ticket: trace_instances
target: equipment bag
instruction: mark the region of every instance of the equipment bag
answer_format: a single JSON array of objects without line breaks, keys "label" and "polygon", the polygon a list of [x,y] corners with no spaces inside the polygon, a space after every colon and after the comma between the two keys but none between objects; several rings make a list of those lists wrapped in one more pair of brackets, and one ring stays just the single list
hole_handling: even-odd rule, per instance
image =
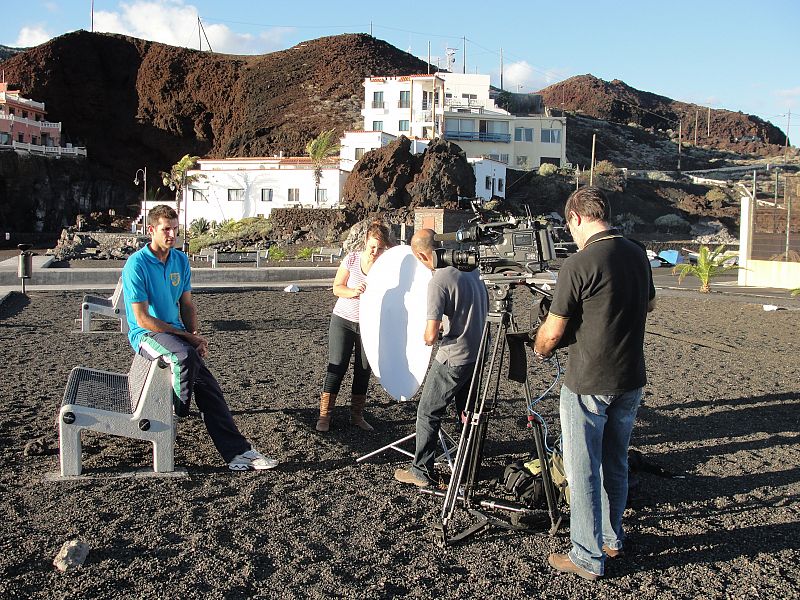
[{"label": "equipment bag", "polygon": [[[521,459],[513,462],[506,467],[504,471],[503,481],[506,491],[511,494],[521,503],[530,508],[542,508],[546,506],[546,497],[539,458],[534,458],[529,460]],[[550,472],[559,500],[564,499],[569,505],[569,492],[560,449],[557,445],[552,452],[548,453],[548,464]]]}]

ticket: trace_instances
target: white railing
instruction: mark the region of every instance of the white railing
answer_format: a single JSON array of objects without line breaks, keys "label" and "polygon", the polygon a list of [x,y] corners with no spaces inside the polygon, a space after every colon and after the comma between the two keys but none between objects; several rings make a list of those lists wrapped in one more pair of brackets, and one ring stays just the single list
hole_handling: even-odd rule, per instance
[{"label": "white railing", "polygon": [[61,130],[61,123],[57,122],[37,121],[15,115],[11,115],[3,113],[0,113],[0,119],[7,120],[14,122],[18,122],[27,125],[35,126],[40,128],[45,128]]},{"label": "white railing", "polygon": [[39,153],[51,156],[60,156],[64,155],[69,156],[87,156],[86,148],[78,147],[73,147],[69,148],[57,146],[47,146],[37,145],[13,141],[11,145],[14,149],[20,151],[27,151],[33,153]]},{"label": "white railing", "polygon": [[21,104],[29,106],[33,108],[37,108],[43,111],[45,106],[43,103],[20,97],[17,93],[11,94],[7,92],[0,92],[0,100],[7,102],[12,101]]},{"label": "white railing", "polygon": [[414,113],[414,122],[432,122],[432,111],[429,110],[425,111],[418,111]]}]

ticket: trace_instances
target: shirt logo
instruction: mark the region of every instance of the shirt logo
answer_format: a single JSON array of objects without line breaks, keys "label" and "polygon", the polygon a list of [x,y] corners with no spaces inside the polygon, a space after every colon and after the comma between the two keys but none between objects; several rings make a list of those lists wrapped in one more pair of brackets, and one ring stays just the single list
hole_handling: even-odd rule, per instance
[{"label": "shirt logo", "polygon": [[179,272],[174,272],[170,274],[170,280],[173,286],[176,287],[180,284],[181,279],[180,274]]}]

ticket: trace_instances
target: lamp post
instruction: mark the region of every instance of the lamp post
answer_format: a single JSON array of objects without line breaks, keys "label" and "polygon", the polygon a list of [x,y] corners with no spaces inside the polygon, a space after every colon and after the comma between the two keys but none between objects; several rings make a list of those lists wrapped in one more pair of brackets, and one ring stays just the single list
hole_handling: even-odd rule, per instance
[{"label": "lamp post", "polygon": [[147,178],[147,168],[145,167],[137,170],[135,175],[134,184],[138,186],[140,182],[139,181],[139,173],[141,172],[143,176],[143,194],[142,217],[143,222],[142,225],[143,233],[146,229],[147,213],[147,208],[146,204],[147,200],[146,194]]}]

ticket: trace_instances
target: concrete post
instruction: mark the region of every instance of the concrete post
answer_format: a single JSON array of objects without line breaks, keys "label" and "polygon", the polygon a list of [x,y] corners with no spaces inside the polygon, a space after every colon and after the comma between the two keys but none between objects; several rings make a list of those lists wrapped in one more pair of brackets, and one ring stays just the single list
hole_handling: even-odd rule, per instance
[{"label": "concrete post", "polygon": [[743,286],[748,285],[748,263],[751,257],[752,245],[752,236],[754,220],[755,200],[748,195],[742,195],[741,200],[740,231],[739,266],[741,267],[738,271],[738,285]]}]

